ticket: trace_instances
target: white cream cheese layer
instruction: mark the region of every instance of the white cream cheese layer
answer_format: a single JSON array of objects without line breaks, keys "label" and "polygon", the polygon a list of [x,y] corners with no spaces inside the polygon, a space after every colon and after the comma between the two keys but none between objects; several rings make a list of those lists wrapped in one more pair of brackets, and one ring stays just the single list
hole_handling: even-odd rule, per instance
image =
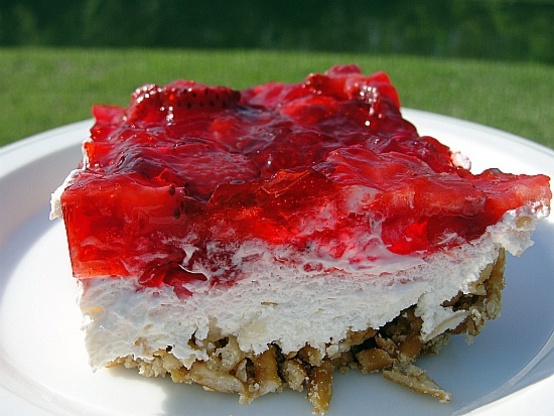
[{"label": "white cream cheese layer", "polygon": [[455,296],[460,290],[467,292],[485,267],[496,260],[502,246],[515,255],[519,255],[533,243],[530,238],[538,220],[548,213],[529,208],[519,212],[509,211],[498,224],[490,227],[480,239],[457,248],[436,253],[416,265],[397,272],[372,275],[363,272],[353,273],[338,270],[321,274],[307,273],[302,268],[277,262],[270,256],[259,256],[257,261],[248,263],[245,278],[230,286],[193,289],[194,295],[184,299],[177,297],[171,287],[151,288],[140,287],[134,278],[95,278],[80,282],[82,292],[79,301],[85,320],[86,342],[93,368],[102,367],[116,358],[132,355],[136,358],[149,359],[154,351],[171,347],[171,352],[189,368],[194,361],[207,359],[208,339],[218,336],[235,335],[242,351],[258,353],[265,351],[270,343],[278,344],[284,353],[296,351],[308,344],[323,352],[336,350],[339,342],[351,331],[378,328],[395,318],[404,309],[416,304],[416,314],[423,318],[422,336],[425,340],[456,326],[466,316],[439,305]]}]

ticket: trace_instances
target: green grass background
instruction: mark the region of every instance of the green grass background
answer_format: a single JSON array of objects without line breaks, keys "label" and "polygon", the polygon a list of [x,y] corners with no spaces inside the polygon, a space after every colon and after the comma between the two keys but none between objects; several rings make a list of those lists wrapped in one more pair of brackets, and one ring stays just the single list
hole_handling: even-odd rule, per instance
[{"label": "green grass background", "polygon": [[286,51],[228,50],[108,49],[9,48],[0,48],[0,145],[4,145],[42,131],[90,117],[90,107],[94,103],[127,105],[130,94],[136,87],[149,82],[163,84],[178,78],[193,79],[200,82],[229,85],[237,89],[272,80],[295,82],[301,81],[309,72],[322,71],[336,63],[356,63],[367,73],[383,70],[389,74],[398,90],[404,106],[452,116],[497,128],[554,148],[554,68],[548,64],[507,62],[402,56]]}]

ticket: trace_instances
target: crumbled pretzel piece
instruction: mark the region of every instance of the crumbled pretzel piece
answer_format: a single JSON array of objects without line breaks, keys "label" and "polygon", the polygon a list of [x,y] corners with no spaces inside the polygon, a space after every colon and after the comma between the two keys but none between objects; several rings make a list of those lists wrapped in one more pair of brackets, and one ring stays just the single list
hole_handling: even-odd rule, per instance
[{"label": "crumbled pretzel piece", "polygon": [[231,374],[221,371],[215,371],[209,368],[209,364],[202,362],[195,362],[191,368],[189,376],[191,381],[201,385],[206,389],[216,391],[227,393],[232,393],[245,394],[245,387],[243,383]]},{"label": "crumbled pretzel piece", "polygon": [[282,381],[278,373],[278,368],[276,347],[272,345],[265,352],[253,358],[253,368],[255,381],[251,386],[255,396],[260,396],[272,392],[278,391],[282,385]]},{"label": "crumbled pretzel piece", "polygon": [[295,391],[303,391],[304,385],[308,380],[308,376],[305,367],[300,360],[294,359],[288,359],[290,360],[285,360],[281,366],[284,379],[290,388]]},{"label": "crumbled pretzel piece", "polygon": [[412,364],[401,364],[393,366],[391,370],[384,370],[383,374],[385,378],[418,393],[425,394],[437,398],[441,402],[445,403],[450,401],[451,397],[451,394],[441,389],[427,374],[427,373],[418,367]]},{"label": "crumbled pretzel piece", "polygon": [[307,394],[309,401],[313,404],[315,414],[323,414],[327,412],[331,399],[332,393],[333,365],[329,360],[325,360],[321,366],[317,367],[313,367],[309,375],[308,388],[308,394]]},{"label": "crumbled pretzel piece", "polygon": [[394,359],[390,355],[389,353],[382,349],[378,348],[370,348],[359,352],[356,357],[360,365],[360,369],[364,372],[369,373],[378,371],[384,368],[390,367],[394,363]]}]

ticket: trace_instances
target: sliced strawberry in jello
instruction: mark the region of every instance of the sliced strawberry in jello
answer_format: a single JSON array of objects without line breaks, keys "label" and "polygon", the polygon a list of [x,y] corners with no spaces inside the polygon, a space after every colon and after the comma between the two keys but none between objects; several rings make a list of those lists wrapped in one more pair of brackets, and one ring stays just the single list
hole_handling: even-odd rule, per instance
[{"label": "sliced strawberry in jello", "polygon": [[171,122],[183,115],[192,114],[199,111],[215,111],[234,106],[240,98],[240,93],[227,87],[213,87],[192,81],[178,80],[164,87],[153,84],[148,84],[136,90],[132,96],[132,103],[127,111],[127,118],[130,123],[159,122],[166,121]]},{"label": "sliced strawberry in jello", "polygon": [[303,82],[292,84],[273,82],[238,91],[181,80],[165,86],[150,84],[136,90],[128,108],[94,106],[96,122],[91,131],[91,139],[84,144],[85,164],[72,178],[61,199],[75,277],[82,279],[104,276],[136,277],[143,286],[171,285],[180,296],[192,296],[196,285],[231,284],[242,276],[240,267],[261,255],[283,263],[300,263],[304,254],[311,260],[303,266],[307,272],[324,271],[322,264],[346,264],[363,268],[383,254],[426,256],[478,238],[507,212],[530,204],[537,208],[549,205],[551,193],[547,176],[510,175],[492,169],[477,175],[454,163],[450,149],[432,137],[420,137],[412,124],[402,118],[398,96],[386,73],[364,76],[356,66],[336,66],[322,74],[312,74]]}]

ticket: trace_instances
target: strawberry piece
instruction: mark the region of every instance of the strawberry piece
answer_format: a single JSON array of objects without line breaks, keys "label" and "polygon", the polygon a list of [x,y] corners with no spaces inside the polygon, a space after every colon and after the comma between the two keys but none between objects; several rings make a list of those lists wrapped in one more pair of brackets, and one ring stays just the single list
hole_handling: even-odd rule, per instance
[{"label": "strawberry piece", "polygon": [[160,122],[164,120],[167,114],[167,107],[165,106],[161,88],[153,84],[147,84],[136,90],[132,95],[132,103],[127,112],[127,118],[129,122],[140,122],[144,123],[153,122]]},{"label": "strawberry piece", "polygon": [[167,85],[164,89],[164,101],[165,105],[178,109],[190,109],[204,110],[228,108],[237,104],[240,98],[240,92],[231,89],[227,87],[211,87],[196,82],[179,80]]},{"label": "strawberry piece", "polygon": [[519,207],[531,201],[535,201],[548,205],[548,201],[552,198],[552,194],[549,184],[549,178],[544,175],[526,175],[522,174],[518,175],[504,173],[497,169],[487,169],[480,174],[473,176],[468,176],[467,180],[471,182],[475,187],[483,191],[487,196],[485,207],[487,222],[493,223],[499,220],[505,212]]},{"label": "strawberry piece", "polygon": [[101,124],[108,125],[116,125],[121,123],[125,115],[125,111],[120,107],[113,105],[94,105],[92,108],[92,113],[97,122]]},{"label": "strawberry piece", "polygon": [[240,93],[227,87],[212,87],[192,81],[177,80],[163,88],[154,84],[148,84],[136,90],[132,96],[132,103],[128,111],[128,122],[155,123],[167,119],[170,123],[184,111],[198,111],[219,110],[231,107],[237,104],[240,98]]}]

